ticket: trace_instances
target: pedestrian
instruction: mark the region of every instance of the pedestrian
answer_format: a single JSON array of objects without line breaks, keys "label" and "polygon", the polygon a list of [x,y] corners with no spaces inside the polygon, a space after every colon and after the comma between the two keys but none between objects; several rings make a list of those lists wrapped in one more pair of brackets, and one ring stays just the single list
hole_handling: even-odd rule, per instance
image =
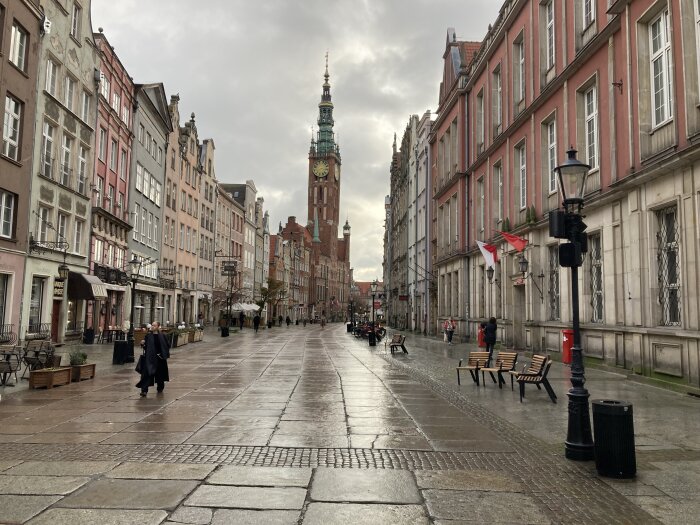
[{"label": "pedestrian", "polygon": [[484,340],[486,344],[486,349],[489,353],[488,361],[487,366],[490,366],[492,355],[496,341],[497,333],[497,323],[495,317],[491,317],[486,325],[484,329]]},{"label": "pedestrian", "polygon": [[242,310],[239,314],[239,321],[240,329],[242,330],[244,325],[245,315],[243,311]]},{"label": "pedestrian", "polygon": [[200,312],[198,316],[198,322],[201,328],[202,327],[204,326],[204,318],[203,313]]},{"label": "pedestrian", "polygon": [[456,329],[456,323],[451,316],[447,319],[446,319],[443,325],[444,330],[447,337],[447,341],[448,345],[452,345],[452,341],[455,329]]},{"label": "pedestrian", "polygon": [[321,317],[320,321],[322,330],[324,327],[325,329],[326,322],[325,311],[323,311]]},{"label": "pedestrian", "polygon": [[291,320],[289,316],[287,314],[286,319],[286,324],[289,329],[290,323],[291,325]]},{"label": "pedestrian", "polygon": [[165,335],[160,332],[160,323],[156,321],[152,324],[151,331],[147,333],[142,344],[144,349],[143,358],[140,371],[141,375],[140,381],[135,385],[141,389],[140,397],[145,397],[148,391],[148,387],[156,384],[158,393],[163,392],[164,388],[164,383],[169,380],[169,374],[167,360],[171,354],[169,352],[170,346]]},{"label": "pedestrian", "polygon": [[282,327],[283,318],[281,314],[278,317],[278,326]]},{"label": "pedestrian", "polygon": [[303,326],[305,327],[307,323],[307,320],[304,316],[303,321]]},{"label": "pedestrian", "polygon": [[253,319],[253,324],[255,333],[259,332],[258,331],[261,319],[258,313],[256,313]]}]

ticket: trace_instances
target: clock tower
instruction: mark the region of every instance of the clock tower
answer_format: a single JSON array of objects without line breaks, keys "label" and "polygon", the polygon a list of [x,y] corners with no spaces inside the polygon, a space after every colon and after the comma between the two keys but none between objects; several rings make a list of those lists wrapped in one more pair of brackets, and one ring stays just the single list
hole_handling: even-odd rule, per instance
[{"label": "clock tower", "polygon": [[333,104],[331,99],[328,68],[328,55],[326,52],[326,65],[321,100],[319,104],[318,129],[316,137],[312,137],[309,153],[309,163],[308,222],[314,224],[313,228],[317,230],[321,253],[335,260],[337,256],[340,199],[341,159],[338,145],[336,144],[333,128]]}]

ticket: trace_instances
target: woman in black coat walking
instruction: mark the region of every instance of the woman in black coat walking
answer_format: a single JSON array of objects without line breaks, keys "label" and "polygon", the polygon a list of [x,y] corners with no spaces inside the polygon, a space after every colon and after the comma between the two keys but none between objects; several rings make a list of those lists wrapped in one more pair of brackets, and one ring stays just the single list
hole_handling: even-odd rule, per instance
[{"label": "woman in black coat walking", "polygon": [[491,317],[486,325],[484,329],[484,341],[486,344],[486,349],[489,353],[488,366],[490,366],[492,355],[496,341],[497,333],[497,323],[495,318]]},{"label": "woman in black coat walking", "polygon": [[169,375],[167,361],[170,355],[169,351],[170,346],[165,336],[160,331],[160,323],[154,322],[151,328],[151,332],[147,333],[143,343],[144,349],[144,357],[141,369],[141,380],[135,385],[141,389],[140,395],[143,397],[147,396],[148,387],[156,384],[158,393],[164,390],[164,383],[169,380]]}]

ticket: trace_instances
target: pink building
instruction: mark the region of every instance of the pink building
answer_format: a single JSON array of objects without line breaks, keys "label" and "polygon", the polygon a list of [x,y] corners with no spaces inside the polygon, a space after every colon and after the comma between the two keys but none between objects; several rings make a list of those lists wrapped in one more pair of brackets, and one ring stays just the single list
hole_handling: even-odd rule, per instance
[{"label": "pink building", "polygon": [[104,282],[107,290],[107,299],[95,302],[95,308],[88,312],[88,326],[105,329],[111,326],[123,326],[129,319],[129,314],[126,310],[125,294],[130,291],[130,279],[128,263],[127,235],[132,229],[128,213],[128,194],[130,170],[130,159],[133,135],[131,130],[132,112],[135,102],[133,81],[101,30],[93,35],[101,57],[96,140],[95,170],[92,186],[93,198],[91,244],[91,272]]},{"label": "pink building", "polygon": [[[697,2],[577,0],[573,2],[507,0],[464,76],[468,102],[467,137],[468,278],[464,289],[469,307],[469,332],[473,334],[478,323],[494,314],[499,319],[500,338],[509,346],[543,352],[560,352],[562,341],[561,330],[570,327],[569,271],[558,266],[558,240],[549,236],[547,214],[561,205],[552,168],[562,163],[571,144],[578,150],[578,159],[591,166],[584,199],[589,249],[580,272],[582,344],[586,356],[651,377],[690,388],[700,388],[700,308],[698,288],[700,184],[697,139],[700,134],[699,7]],[[500,261],[490,282],[476,239],[498,245]],[[508,231],[530,241],[522,255],[505,242],[498,231]],[[522,273],[522,256],[528,261],[528,270]],[[438,190],[438,202],[447,194]]]}]

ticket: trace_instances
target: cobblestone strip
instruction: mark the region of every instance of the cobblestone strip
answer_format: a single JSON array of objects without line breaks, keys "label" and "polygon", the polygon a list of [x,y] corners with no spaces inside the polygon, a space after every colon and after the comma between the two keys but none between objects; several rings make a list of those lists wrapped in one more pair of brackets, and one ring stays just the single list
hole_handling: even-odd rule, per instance
[{"label": "cobblestone strip", "polygon": [[385,361],[431,389],[463,411],[470,417],[495,432],[502,440],[516,448],[514,456],[520,458],[521,468],[513,468],[519,461],[509,455],[509,461],[500,464],[501,468],[509,471],[531,490],[531,496],[547,510],[550,518],[555,523],[578,524],[656,524],[660,522],[599,479],[592,464],[572,462],[564,459],[561,450],[555,453],[551,446],[485,408],[470,401],[443,381],[436,379],[445,370],[432,368],[421,361],[419,370],[401,361],[394,359],[390,356],[383,356]]}]

